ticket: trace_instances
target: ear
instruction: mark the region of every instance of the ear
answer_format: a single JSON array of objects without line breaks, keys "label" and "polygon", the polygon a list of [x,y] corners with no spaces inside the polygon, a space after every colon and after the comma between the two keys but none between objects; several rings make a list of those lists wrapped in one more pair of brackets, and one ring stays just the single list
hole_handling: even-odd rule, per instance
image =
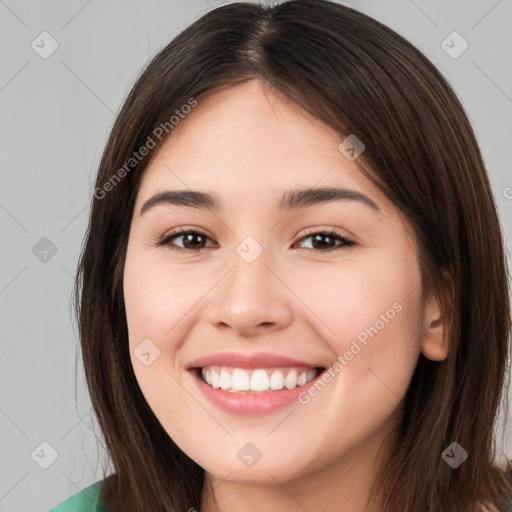
[{"label": "ear", "polygon": [[[434,361],[441,361],[447,358],[449,351],[449,335],[448,330],[450,323],[449,315],[451,315],[452,307],[452,301],[447,297],[452,294],[445,293],[445,302],[442,306],[438,299],[431,297],[427,299],[424,307],[423,328],[423,334],[421,344],[421,352],[427,358]],[[445,272],[445,278],[447,277]]]}]

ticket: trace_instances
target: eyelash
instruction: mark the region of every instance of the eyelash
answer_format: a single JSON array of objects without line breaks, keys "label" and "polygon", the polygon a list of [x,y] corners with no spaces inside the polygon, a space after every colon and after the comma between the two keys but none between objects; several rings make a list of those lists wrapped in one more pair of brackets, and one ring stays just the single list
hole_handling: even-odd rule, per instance
[{"label": "eyelash", "polygon": [[[189,248],[175,246],[170,243],[181,236],[189,234],[198,235],[208,239],[210,238],[200,231],[180,228],[176,228],[163,237],[157,240],[156,244],[158,247],[167,246],[172,250],[187,252],[193,251],[196,252],[207,248],[203,247],[196,249],[187,249]],[[297,241],[300,242],[315,235],[327,236],[341,241],[341,244],[331,248],[325,249],[304,248],[316,252],[327,253],[339,249],[349,247],[356,245],[354,241],[350,240],[336,232],[335,230],[328,230],[322,231],[308,230],[304,236]]]}]

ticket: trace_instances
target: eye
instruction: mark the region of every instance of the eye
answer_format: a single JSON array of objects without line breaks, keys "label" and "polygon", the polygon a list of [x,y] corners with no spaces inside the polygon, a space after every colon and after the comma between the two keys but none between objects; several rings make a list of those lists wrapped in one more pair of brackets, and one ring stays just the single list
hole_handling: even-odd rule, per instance
[{"label": "eye", "polygon": [[[167,246],[173,250],[186,251],[197,251],[206,248],[205,243],[211,239],[208,236],[200,231],[180,228],[176,228],[155,243],[158,247]],[[311,230],[307,235],[302,237],[297,243],[301,242],[308,239],[312,239],[312,247],[305,248],[315,250],[318,252],[328,252],[340,248],[354,246],[354,242],[341,235],[334,230],[322,231],[315,231]],[[183,239],[184,246],[176,246],[173,242],[178,239]]]},{"label": "eye", "polygon": [[[205,248],[202,244],[207,240],[209,240],[209,237],[200,231],[183,229],[184,228],[178,228],[171,231],[171,233],[165,236],[156,243],[157,246],[168,246],[174,250],[188,251],[199,250]],[[172,243],[175,239],[183,238],[184,247],[177,246]]]},{"label": "eye", "polygon": [[[355,242],[346,238],[334,230],[318,231],[311,230],[307,234],[298,241],[301,242],[308,239],[312,239],[312,248],[313,250],[317,249],[317,252],[328,252],[339,248],[355,246]],[[338,245],[332,245],[337,241],[341,242]],[[326,240],[325,244],[322,240]],[[305,247],[308,249],[311,247]]]}]

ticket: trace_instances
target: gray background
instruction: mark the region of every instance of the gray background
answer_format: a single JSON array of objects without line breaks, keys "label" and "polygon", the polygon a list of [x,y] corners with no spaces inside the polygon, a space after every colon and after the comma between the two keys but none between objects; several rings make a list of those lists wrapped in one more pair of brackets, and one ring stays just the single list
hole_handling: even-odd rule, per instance
[{"label": "gray background", "polygon": [[[196,18],[223,2],[212,0],[154,0],[149,2],[104,0],[44,1],[0,0],[0,141],[1,145],[0,234],[3,248],[0,281],[1,340],[0,377],[0,512],[44,511],[101,478],[94,432],[98,432],[85,387],[80,358],[75,381],[78,340],[69,304],[78,255],[85,230],[96,169],[115,114],[138,73],[150,57]],[[344,2],[391,26],[421,49],[451,82],[472,119],[485,159],[508,240],[512,233],[512,128],[512,69],[510,51],[512,47],[512,0],[390,0],[354,0]],[[39,44],[38,52],[51,49],[49,37],[39,35],[46,30],[58,43],[57,51],[44,59],[30,45]],[[442,47],[442,42],[455,30],[468,42],[469,48],[456,59],[447,54],[461,51],[463,40],[451,37]],[[48,442],[59,456],[46,470],[41,467],[52,462],[52,449],[39,443]],[[512,457],[512,442],[508,433],[505,444],[508,455]]]}]

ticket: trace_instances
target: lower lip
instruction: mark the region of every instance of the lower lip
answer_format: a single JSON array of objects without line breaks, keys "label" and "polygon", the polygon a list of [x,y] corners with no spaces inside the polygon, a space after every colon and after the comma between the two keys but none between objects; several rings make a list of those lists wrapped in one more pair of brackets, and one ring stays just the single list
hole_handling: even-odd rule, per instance
[{"label": "lower lip", "polygon": [[290,390],[286,389],[258,394],[239,394],[218,389],[213,388],[201,380],[195,371],[191,371],[192,376],[201,392],[215,405],[226,412],[233,414],[251,415],[266,414],[275,412],[298,401],[298,396],[312,386],[321,375],[321,372],[312,380],[303,385]]}]

